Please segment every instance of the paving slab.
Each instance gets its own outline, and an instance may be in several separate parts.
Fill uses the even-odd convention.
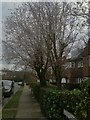
[[[31,95],[29,86],[25,85],[24,86],[23,92],[20,98],[19,105],[17,113],[16,118],[36,118],[46,120],[46,118],[42,115],[40,107],[38,103],[35,99],[35,98],[31,96],[33,95]]]

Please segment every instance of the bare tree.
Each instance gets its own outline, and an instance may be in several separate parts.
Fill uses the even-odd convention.
[[[20,7],[7,19],[6,24],[6,41],[4,41],[5,48],[9,50],[5,51],[7,58],[9,53],[9,61],[14,62],[16,63],[14,64],[20,64],[25,66],[29,66],[36,71],[42,85],[46,85],[45,79],[45,75],[47,71],[48,67],[48,61],[50,66],[51,66],[57,82],[58,87],[60,85],[62,76],[64,71],[63,70],[63,66],[64,62],[63,61],[63,57],[69,47],[69,52],[70,52],[76,41],[80,41],[83,38],[84,34],[82,36],[82,33],[85,27],[85,22],[82,18],[78,17],[72,12],[74,3],[65,3],[67,2],[60,3],[54,2],[56,3],[50,2],[42,2],[38,3],[23,3],[21,7]],[[82,19],[82,22],[79,21]]]
[[[81,33],[84,32],[85,26],[85,19],[81,18],[81,16],[73,14],[72,15],[72,10],[74,13],[73,7],[74,3],[68,3],[64,2],[62,3],[37,3],[32,6],[31,7],[30,3],[28,4],[30,8],[31,11],[33,11],[33,15],[35,20],[36,20],[38,25],[39,25],[39,29],[41,32],[45,41],[45,42],[47,49],[48,56],[50,64],[52,67],[57,83],[57,85],[60,85],[61,81],[61,79],[63,76],[63,64],[64,64],[63,60],[63,56],[66,52],[66,51],[69,46],[69,52],[71,51],[75,43],[83,40],[86,37]],[[82,22],[79,21],[83,20],[82,21]]]
[[[4,54],[4,58],[6,61],[16,65],[17,66],[25,66],[23,67],[28,68],[36,71],[38,76],[40,80],[40,82],[42,86],[46,85],[46,81],[45,76],[47,69],[48,62],[48,58],[47,58],[45,49],[46,49],[43,41],[41,37],[41,34],[38,29],[35,29],[36,22],[34,20],[28,13],[28,12],[27,8],[20,7],[16,9],[14,13],[11,13],[11,16],[8,17],[6,23],[5,21],[6,33],[6,40],[3,41],[3,46],[5,49],[3,50]]]

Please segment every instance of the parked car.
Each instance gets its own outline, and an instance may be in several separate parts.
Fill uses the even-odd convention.
[[[4,97],[9,97],[13,94],[14,90],[14,82],[9,80],[2,80],[3,89],[4,89],[2,94],[3,94]]]
[[[0,106],[2,103],[2,93],[3,89],[1,79],[0,81]]]
[[[18,85],[22,85],[22,82],[18,82]]]

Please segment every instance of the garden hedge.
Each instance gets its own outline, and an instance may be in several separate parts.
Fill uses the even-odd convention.
[[[64,117],[63,113],[63,109],[65,109],[73,113],[74,113],[75,109],[77,105],[77,103],[78,105],[80,101],[79,94],[80,96],[80,91],[78,90],[69,91],[67,90],[61,91],[55,88],[51,88],[45,87],[47,88],[42,88],[38,85],[36,86],[34,86],[33,91],[36,98],[39,102],[40,103],[41,109],[43,113],[48,119],[55,120],[61,120],[59,119],[63,120],[64,118],[62,117]]]
[[[39,85],[34,85],[33,87],[33,91],[34,95],[40,104],[41,108],[41,109],[43,113],[48,119],[53,120],[64,120],[63,110],[65,109],[69,111],[71,113],[79,120],[87,120],[87,114],[88,104],[87,106],[88,100],[88,96],[89,98],[87,90],[88,86],[89,85],[87,81],[89,80],[85,80],[85,81],[81,83],[81,91],[78,89],[70,90],[72,91],[66,90],[61,90],[55,87],[48,87],[40,88],[42,87],[38,84]]]

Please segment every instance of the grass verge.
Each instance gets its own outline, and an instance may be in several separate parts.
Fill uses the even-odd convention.
[[[8,119],[11,118],[15,118],[16,116],[17,110],[8,110],[4,109],[2,112],[2,120],[6,120],[8,117]]]
[[[17,111],[17,109],[18,107],[21,94],[22,94],[23,88],[21,87],[12,97],[4,107],[2,110],[2,120],[6,120],[8,118],[15,118]]]

